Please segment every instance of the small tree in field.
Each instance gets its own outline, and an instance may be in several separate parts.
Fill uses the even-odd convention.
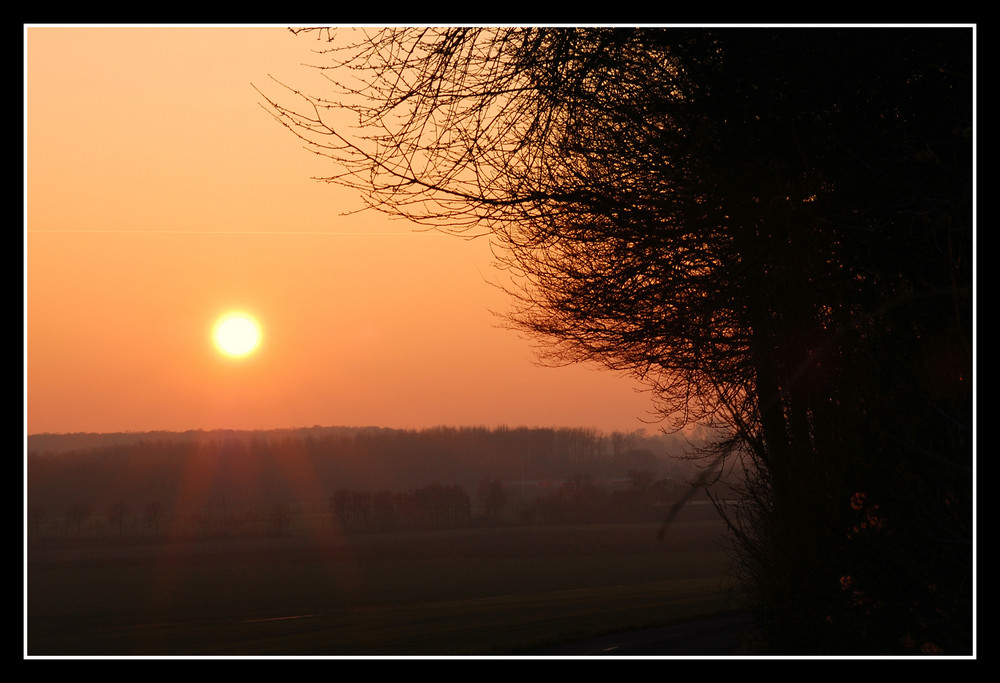
[[[79,501],[72,504],[67,511],[66,516],[70,523],[76,527],[76,531],[78,536],[82,535],[83,526],[86,521],[91,515],[91,509],[89,504]]]
[[[164,511],[163,505],[157,500],[153,500],[148,503],[144,510],[144,520],[147,526],[152,527],[154,534],[159,535],[159,528],[163,517]]]
[[[282,536],[286,534],[291,521],[291,508],[287,503],[281,502],[275,502],[270,505],[268,513],[268,519],[272,533],[277,536]]]
[[[649,488],[655,480],[655,475],[652,471],[632,469],[633,470],[629,470],[628,475],[633,487],[636,491],[641,493]]]
[[[117,528],[117,532],[119,536],[123,535],[124,523],[126,517],[129,511],[128,505],[123,500],[118,500],[111,504],[107,511],[107,520],[110,525]]]
[[[483,510],[484,517],[494,523],[499,520],[503,509],[507,503],[507,495],[501,480],[497,479],[485,479],[479,483],[477,492],[479,500]]]
[[[43,506],[38,505],[28,506],[27,514],[28,530],[30,535],[37,537],[41,535],[43,525],[48,519],[48,510]]]

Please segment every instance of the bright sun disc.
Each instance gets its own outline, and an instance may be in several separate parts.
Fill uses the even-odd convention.
[[[259,326],[252,316],[239,312],[233,312],[225,315],[217,321],[213,333],[213,338],[218,349],[229,356],[244,356],[254,351],[260,343],[261,334]]]

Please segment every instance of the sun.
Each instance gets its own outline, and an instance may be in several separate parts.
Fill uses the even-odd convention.
[[[253,316],[243,312],[230,312],[219,318],[213,329],[213,339],[216,346],[221,352],[229,356],[236,357],[246,356],[252,353],[258,348],[261,338],[261,328]]]

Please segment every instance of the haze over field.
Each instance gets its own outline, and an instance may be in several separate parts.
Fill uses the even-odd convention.
[[[610,507],[610,480],[621,489],[629,468],[663,480],[678,473],[664,459],[684,446],[648,425],[649,397],[632,381],[588,366],[540,367],[531,342],[499,326],[508,304],[487,238],[464,240],[357,210],[361,200],[345,190],[309,179],[329,170],[274,122],[254,88],[277,78],[309,83],[313,41],[276,27],[29,27],[25,28],[25,291],[26,525],[25,650],[28,654],[160,654],[203,653],[351,654],[499,651],[597,629],[643,625],[658,608],[648,597],[647,581],[683,578],[673,619],[724,604],[714,575],[723,557],[695,525],[694,542],[712,569],[662,551],[653,538],[661,507]],[[634,533],[639,551],[583,537],[568,548],[536,541],[530,524],[575,521],[580,514],[602,521],[646,523]],[[473,633],[480,619],[486,634],[465,645],[461,636],[395,623],[400,602],[435,623],[439,609],[458,610],[461,632]],[[546,617],[606,589],[602,611],[555,630]],[[536,624],[529,628],[522,611],[483,615],[479,600],[527,592]],[[446,550],[386,535],[363,555],[372,531],[440,532]],[[280,628],[304,623],[312,634],[290,646]],[[598,563],[549,557],[569,552],[608,555]],[[491,573],[468,573],[479,551],[490,556]],[[445,520],[428,511],[443,499],[460,504]],[[635,610],[623,609],[621,596],[638,590]],[[506,641],[489,634],[506,619]],[[547,488],[511,482],[544,478]],[[576,485],[596,499],[577,502]],[[691,573],[708,588],[688,588]],[[343,603],[365,607],[360,618]],[[504,533],[512,523],[525,535]]]

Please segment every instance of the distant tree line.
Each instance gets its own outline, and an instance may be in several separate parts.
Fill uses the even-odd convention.
[[[436,482],[449,482],[474,493],[482,481],[565,480],[580,471],[597,478],[625,477],[630,469],[652,470],[679,480],[696,476],[686,462],[672,458],[683,453],[684,442],[661,435],[613,433],[609,435],[586,429],[442,428],[414,431],[371,428],[322,428],[260,432],[204,432],[199,440],[186,433],[175,441],[159,438],[75,450],[38,452],[29,450],[27,461],[28,508],[48,510],[50,519],[77,502],[88,505],[94,518],[119,502],[118,527],[124,532],[124,511],[138,517],[149,500],[177,510],[208,510],[214,514],[231,516],[238,510],[276,500],[323,507],[335,491],[412,491]],[[150,516],[151,528],[164,524],[163,510]],[[36,525],[37,513],[28,522]]]
[[[523,486],[526,482],[504,482],[498,479],[484,479],[477,488],[474,499],[461,485],[436,482],[409,490],[379,490],[337,489],[328,499],[325,513],[315,505],[296,504],[283,500],[262,501],[253,505],[217,505],[212,508],[169,507],[157,499],[136,506],[119,499],[104,506],[96,506],[77,498],[60,507],[31,504],[27,511],[28,539],[51,538],[216,538],[282,536],[298,533],[325,533],[330,525],[322,520],[329,516],[335,534],[350,535],[456,529],[472,527],[639,522],[661,521],[669,506],[684,496],[689,486],[677,487],[671,479],[656,479],[651,471],[631,470],[629,480],[602,481],[584,473],[576,473],[562,481],[548,483],[528,496],[515,495],[513,488]],[[706,504],[705,511],[714,514],[714,509]]]
[[[610,492],[607,481],[614,480],[637,495],[655,481],[694,482],[700,470],[682,458],[684,445],[679,439],[644,432],[604,434],[587,429],[445,428],[412,431],[372,428],[314,428],[301,430],[186,432],[173,442],[159,433],[147,440],[115,441],[91,448],[58,451],[58,439],[41,441],[57,450],[27,453],[26,529],[29,537],[188,537],[294,534],[296,521],[307,514],[331,519],[344,534],[458,528],[469,525],[574,523],[652,520],[666,511],[628,498],[628,491]]]
[[[471,500],[467,492],[458,485],[433,483],[410,492],[400,491],[353,491],[345,489],[337,490],[330,499],[330,510],[339,530],[347,534],[458,528],[469,526],[472,518]]]

